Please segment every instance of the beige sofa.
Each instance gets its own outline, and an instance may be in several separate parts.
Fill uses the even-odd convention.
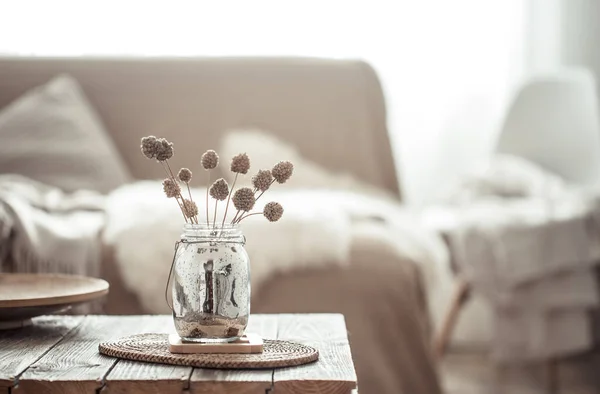
[[[292,58],[286,59],[64,59],[0,58],[0,109],[28,89],[45,82],[57,74],[68,73],[77,79],[105,124],[135,178],[161,178],[160,167],[149,165],[139,152],[139,137],[151,134],[163,136],[178,143],[175,165],[198,162],[200,152],[215,147],[222,132],[228,128],[254,127],[268,130],[296,146],[304,156],[334,171],[349,171],[357,178],[401,197],[387,133],[384,100],[378,79],[372,69],[363,62]],[[416,264],[398,253],[387,237],[378,237],[379,223],[365,223],[353,229],[354,238],[350,267],[307,270],[278,277],[254,292],[251,309],[257,313],[296,312],[342,312],[346,317],[361,393],[387,393],[434,394],[440,392],[435,367],[430,356],[430,330],[421,275]],[[106,308],[107,313],[144,313],[134,296],[124,288],[110,250],[106,250],[101,273],[111,282],[111,291]]]

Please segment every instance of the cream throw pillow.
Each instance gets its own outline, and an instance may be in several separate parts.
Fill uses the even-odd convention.
[[[271,169],[273,165],[282,160],[290,160],[294,165],[294,171],[292,177],[285,183],[285,190],[298,189],[316,189],[339,190],[361,193],[384,198],[396,199],[391,193],[361,181],[347,173],[335,173],[312,161],[302,156],[295,147],[279,139],[272,134],[256,129],[238,129],[228,131],[222,139],[219,150],[220,160],[219,164],[226,179],[231,186],[234,176],[230,169],[231,158],[239,153],[247,153],[250,159],[251,167],[249,173],[242,177],[238,177],[235,186],[251,186],[251,177],[260,169]]]
[[[88,102],[77,82],[69,76],[59,76],[44,85],[34,88],[0,111],[0,173],[11,173],[20,174],[41,182],[58,187],[66,191],[89,189],[105,193],[131,180],[131,176],[125,164],[94,110]]]

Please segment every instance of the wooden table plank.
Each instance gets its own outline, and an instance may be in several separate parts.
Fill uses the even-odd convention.
[[[17,334],[0,333],[0,372],[7,382],[6,386],[0,386],[0,394],[5,392],[13,394],[26,393],[161,393],[222,393],[263,394],[268,391],[279,394],[294,393],[320,393],[349,394],[357,385],[344,320],[341,315],[314,314],[310,315],[252,315],[247,331],[259,333],[265,338],[280,338],[308,344],[319,349],[321,358],[318,362],[300,367],[252,371],[197,369],[192,368],[133,362],[103,356],[98,353],[98,343],[123,336],[146,332],[169,332],[173,328],[170,316],[117,316],[51,317],[40,319],[55,328],[42,330],[41,335],[23,335],[24,329]],[[17,384],[11,391],[10,387],[16,380]]]
[[[205,369],[195,368],[190,380],[190,391],[192,394],[217,393],[256,394],[265,394],[266,390],[272,388],[273,369],[259,370],[223,370]],[[247,331],[261,335],[265,339],[273,339],[277,338],[277,329],[278,315],[263,315],[257,314],[251,315]]]
[[[348,342],[348,336],[344,317],[342,314],[320,313],[314,314],[278,314],[278,339],[298,341],[300,340],[323,341],[344,341]]]
[[[30,365],[36,361],[54,346],[70,331],[82,322],[83,317],[67,316],[62,317],[56,316],[50,316],[33,319],[34,325],[20,329],[0,331],[0,387],[11,387],[15,385],[18,378]]]
[[[281,314],[278,320],[278,339],[290,340],[309,345],[318,349],[320,354],[318,362],[297,367],[290,368],[276,369],[274,373],[274,386],[276,394],[314,394],[318,393],[349,394],[356,386],[357,381],[347,336],[346,328],[343,316],[338,314],[306,314],[288,315]]]
[[[117,359],[99,354],[98,349],[99,342],[145,331],[144,327],[151,322],[153,316],[86,316],[82,324],[67,334],[64,339],[51,349],[28,369],[20,378],[17,387],[13,390],[13,394],[29,393],[33,394],[44,393],[51,394],[56,393],[65,394],[94,393],[103,386],[103,380],[109,371],[116,363]]]
[[[119,360],[115,366],[105,378],[105,384],[100,394],[126,393],[139,394],[146,393],[166,394],[175,393],[179,394],[188,389],[189,379],[193,369],[192,367],[166,365],[131,361],[125,360]],[[142,326],[140,321],[140,333],[144,332],[153,333],[170,333],[175,332],[172,317],[164,315],[162,316],[153,316],[151,320]]]

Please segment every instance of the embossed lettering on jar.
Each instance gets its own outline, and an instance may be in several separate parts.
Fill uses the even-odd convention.
[[[179,335],[184,341],[207,342],[228,342],[236,340],[243,335],[247,325],[250,312],[250,298],[251,294],[249,258],[244,248],[245,239],[237,225],[225,225],[185,224],[182,238],[175,251],[172,294],[173,298],[173,316],[176,329]]]

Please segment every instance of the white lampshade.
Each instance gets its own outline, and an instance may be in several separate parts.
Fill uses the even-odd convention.
[[[592,186],[600,184],[600,133],[599,108],[595,78],[589,70],[576,68],[565,70],[552,75],[538,76],[526,82],[517,93],[508,110],[497,146],[497,152],[515,155],[529,160],[559,175],[569,182],[581,185]]]

